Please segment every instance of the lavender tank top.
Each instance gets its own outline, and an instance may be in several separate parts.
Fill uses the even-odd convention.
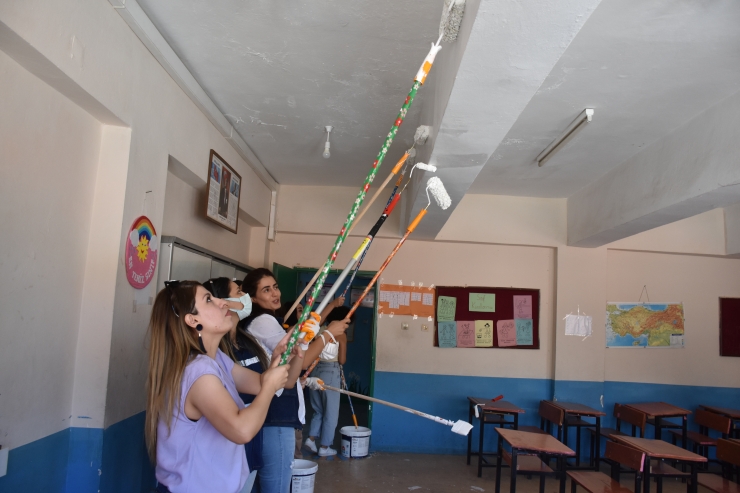
[[[231,372],[235,363],[219,349],[215,360],[205,355],[199,355],[189,362],[184,371],[182,382],[181,398],[173,417],[169,434],[165,422],[160,418],[157,431],[157,461],[155,472],[158,482],[164,485],[173,493],[239,493],[246,483],[249,473],[244,446],[230,441],[214,428],[203,415],[198,421],[192,421],[185,415],[184,408],[185,400],[190,389],[196,380],[203,375],[214,375],[218,377],[237,405],[241,410],[245,407],[242,400],[239,396]]]

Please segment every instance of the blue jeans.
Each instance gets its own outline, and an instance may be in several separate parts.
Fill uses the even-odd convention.
[[[337,426],[340,403],[340,393],[333,391],[322,391],[310,390],[310,400],[314,413],[310,426],[310,437],[320,437],[320,446],[331,446],[334,442],[336,426]],[[340,371],[338,362],[320,362],[316,368],[312,375],[324,381],[325,384],[334,387],[340,387]]]
[[[260,489],[260,493],[289,493],[291,481],[295,446],[295,429],[291,427],[274,427],[268,426],[263,428],[262,456],[264,465],[258,472]]]

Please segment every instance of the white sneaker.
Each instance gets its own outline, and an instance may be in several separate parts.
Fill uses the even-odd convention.
[[[304,444],[306,448],[307,448],[312,451],[312,452],[317,453],[317,448],[315,442],[311,438],[307,438]]]
[[[337,455],[337,451],[336,450],[329,447],[323,448],[325,447],[321,447],[318,452],[319,457],[328,457]]]

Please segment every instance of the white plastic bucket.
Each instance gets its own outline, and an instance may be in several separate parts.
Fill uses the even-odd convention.
[[[341,451],[343,456],[349,458],[360,458],[368,456],[370,442],[371,430],[365,427],[346,426],[340,429],[341,437]]]
[[[313,493],[314,491],[315,478],[318,468],[318,464],[309,460],[296,459],[293,464],[292,471],[291,487],[290,492],[293,493]]]

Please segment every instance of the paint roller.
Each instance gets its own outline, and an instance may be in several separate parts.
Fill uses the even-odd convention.
[[[403,173],[400,175],[395,187],[389,198],[387,206],[394,200],[398,200],[398,198],[403,192],[411,181],[411,177],[415,168],[418,168],[427,171],[436,172],[436,166],[423,163],[417,163],[412,168],[408,181],[401,191],[396,196],[396,192],[403,178]],[[372,239],[367,245],[359,260],[356,264],[351,277],[340,297],[345,297],[357,274],[372,243]],[[414,151],[415,155],[415,151],[413,148],[409,151]],[[423,127],[419,127],[420,130]]]
[[[357,398],[366,400],[394,408],[431,420],[444,425],[452,427],[452,432],[463,436],[467,436],[473,427],[470,423],[460,420],[455,422],[403,406],[379,399],[325,385],[323,385],[323,389],[333,391]]]
[[[353,306],[348,314],[349,318],[357,309],[364,298],[374,286],[380,276],[404,243],[408,237],[416,228],[426,214],[431,202],[430,193],[439,207],[443,210],[449,209],[451,203],[451,199],[446,190],[442,182],[438,177],[434,176],[429,179],[427,183],[426,191],[428,199],[428,203],[426,207],[420,211],[408,227],[406,233],[402,237],[371,280],[360,297]]]
[[[433,65],[435,57],[441,48],[440,42],[444,39],[449,42],[454,41],[457,37],[464,12],[465,0],[445,0],[440,26],[440,34],[436,44],[432,44],[430,51],[424,60],[414,79],[412,86],[384,143],[373,164],[342,228],[314,286],[305,308],[298,321],[300,327],[308,317],[315,299],[319,294],[339,250],[355,220],[357,213],[363,202],[366,194],[378,171],[397,133],[400,126],[403,122],[419,88],[423,85]],[[299,331],[294,331],[289,340],[286,349],[281,358],[281,364],[286,364],[293,347],[299,338]]]
[[[359,268],[370,245],[387,218],[391,213],[400,199],[402,193],[410,181],[414,169],[417,168],[429,171],[437,171],[435,166],[422,163],[417,163],[412,169],[409,179],[406,185],[398,194],[394,194],[389,200],[388,204],[355,253],[350,259],[347,264],[323,299],[319,306],[315,309],[315,313],[321,314],[331,301],[338,289],[343,283],[350,271],[355,268],[355,274]],[[447,194],[442,185],[442,193]],[[349,286],[354,278],[354,274],[348,285]],[[346,291],[342,296],[346,295]]]
[[[404,235],[399,241],[374,276],[361,295],[356,301],[348,313],[347,318],[351,317],[358,308],[365,297],[374,286],[381,274],[389,264],[409,236],[416,228],[422,219],[426,214],[431,202],[430,193],[439,207],[444,211],[451,206],[451,200],[441,180],[436,176],[430,178],[427,183],[426,191],[428,199],[428,203],[426,207],[419,212],[416,217],[409,225]],[[304,378],[309,375],[319,362],[318,358],[307,368]]]

